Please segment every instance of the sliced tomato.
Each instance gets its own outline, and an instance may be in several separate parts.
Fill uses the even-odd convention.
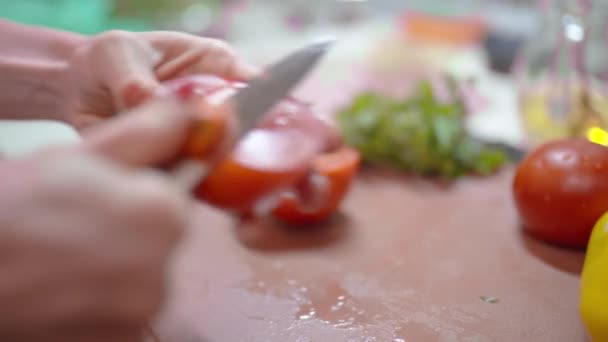
[[[228,128],[233,126],[226,120],[231,117],[224,112],[210,112],[209,108],[221,108],[228,98],[241,88],[248,86],[244,83],[230,82],[211,75],[196,75],[166,82],[165,89],[184,98],[204,98],[200,105],[205,106],[199,113],[206,116],[192,127],[192,131],[183,149],[182,157],[209,160],[213,160],[211,169],[203,181],[195,188],[194,193],[196,197],[216,207],[242,212],[250,210],[265,199],[274,197],[306,179],[313,163],[321,172],[336,177],[337,173],[330,166],[335,158],[345,152],[317,157],[319,153],[337,148],[342,143],[339,130],[329,118],[317,115],[308,103],[289,97],[282,100],[258,122],[257,128],[249,132],[235,144],[228,154],[224,154],[225,150],[219,145],[225,140]],[[340,182],[332,180],[333,188]]]
[[[285,130],[256,129],[252,131],[240,141],[231,153],[216,164],[201,184],[194,190],[197,197],[206,201],[214,206],[241,211],[251,207],[254,203],[264,197],[290,187],[305,176],[319,148],[320,142],[313,139],[309,139],[308,135],[295,129]]]
[[[347,194],[360,166],[361,157],[358,151],[349,147],[344,146],[332,152],[322,154],[317,156],[313,163],[314,172],[322,176],[326,177],[328,189],[327,194],[323,199],[322,203],[315,205],[315,208],[310,208],[296,197],[285,197],[273,211],[273,215],[283,221],[296,225],[304,225],[316,223],[323,221],[331,217],[336,211]]]

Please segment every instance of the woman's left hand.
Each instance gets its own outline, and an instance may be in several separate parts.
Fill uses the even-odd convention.
[[[217,75],[229,79],[246,80],[258,73],[256,68],[240,59],[229,45],[223,41],[176,32],[161,31],[136,33],[123,31],[109,31],[86,39],[76,47],[67,64],[63,74],[67,101],[61,110],[66,116],[65,121],[79,129],[85,128],[129,108],[136,106],[159,91],[160,82],[189,74],[204,73]]]

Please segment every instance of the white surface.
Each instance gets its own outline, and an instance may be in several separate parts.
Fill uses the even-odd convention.
[[[455,75],[464,77],[471,76],[475,77],[476,90],[488,101],[488,107],[469,118],[468,128],[477,136],[491,140],[499,140],[516,145],[522,142],[524,138],[520,119],[515,81],[509,77],[490,72],[485,67],[484,55],[477,50],[446,62],[446,70]]]
[[[39,149],[46,146],[58,144],[71,144],[79,141],[79,135],[75,130],[65,124],[49,121],[0,121],[0,153],[5,156],[10,157],[17,157]]]

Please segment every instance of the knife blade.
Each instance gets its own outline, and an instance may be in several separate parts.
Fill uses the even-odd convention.
[[[329,47],[333,45],[334,39],[329,38],[314,42],[293,52],[272,65],[263,72],[263,74],[249,82],[247,86],[242,89],[232,97],[235,105],[235,111],[239,117],[241,130],[240,136],[244,135],[255,126],[259,119],[273,107],[277,103],[291,92],[295,86],[299,84],[325,54]]]

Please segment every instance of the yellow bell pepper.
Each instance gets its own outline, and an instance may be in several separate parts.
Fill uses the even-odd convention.
[[[587,248],[583,270],[581,275],[580,294],[580,310],[583,321],[589,335],[593,342],[608,342],[608,213],[605,213],[597,222],[592,232]]]

